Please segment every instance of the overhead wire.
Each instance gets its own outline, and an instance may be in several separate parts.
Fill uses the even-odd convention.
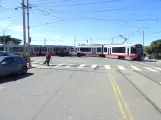
[[[62,21],[66,21],[65,20],[57,16],[50,14],[50,13],[40,9],[36,7],[37,10],[43,14],[41,15],[50,16],[57,18]]]
[[[143,0],[141,5],[137,7],[137,9],[133,12],[135,13],[131,13],[133,14],[127,19],[126,23],[128,24],[130,21],[136,14],[141,8],[144,4],[144,2],[147,0]]]
[[[48,2],[48,0],[44,0],[46,1],[36,1],[38,2],[34,1],[36,2],[32,1],[29,3],[34,4],[40,4],[44,3],[42,4],[47,3],[51,3],[64,2],[76,1],[78,0],[60,0],[54,1],[50,2],[52,1]]]
[[[98,4],[102,4],[112,2],[122,1],[120,0],[107,0],[105,1],[94,2],[84,3],[72,4],[68,5],[64,5],[50,6],[43,6],[42,4],[41,8],[42,6],[45,7],[58,7],[71,6],[76,6],[89,5]],[[40,7],[39,4],[38,6]]]

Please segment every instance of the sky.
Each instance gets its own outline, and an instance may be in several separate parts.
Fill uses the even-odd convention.
[[[129,40],[125,43],[136,44],[143,44],[143,30],[144,32],[145,45],[149,45],[154,40],[161,39],[161,13],[160,15],[161,7],[161,0],[29,0],[30,6],[30,32],[32,40],[31,44],[36,45],[74,45],[74,37],[75,39],[75,44],[112,44],[121,44],[124,40],[120,35]],[[23,40],[23,33],[22,10],[21,6],[22,0],[0,0],[0,35],[9,35]],[[44,44],[44,38],[47,41]]]

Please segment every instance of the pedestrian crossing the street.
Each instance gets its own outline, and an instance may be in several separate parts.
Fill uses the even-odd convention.
[[[92,65],[88,64],[52,64],[49,66],[40,66],[35,68],[40,69],[57,69],[61,68],[68,69],[74,69],[72,68],[80,70],[82,69],[86,69],[99,70],[120,70],[124,71],[128,70],[141,71],[139,72],[144,71],[157,72],[161,72],[161,68],[157,67],[147,67],[141,66],[143,67],[137,66],[132,66],[134,65],[129,66],[117,65],[104,65],[90,64]]]

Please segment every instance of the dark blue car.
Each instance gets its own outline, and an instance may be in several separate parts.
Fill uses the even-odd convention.
[[[27,73],[28,70],[26,61],[24,60],[25,59],[19,56],[0,56],[0,76],[5,76],[9,74],[17,73],[21,73],[23,74]]]

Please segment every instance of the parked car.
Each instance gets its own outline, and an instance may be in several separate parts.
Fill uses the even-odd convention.
[[[83,56],[83,52],[72,49],[69,51],[69,55],[71,56],[75,56],[79,57]]]
[[[0,51],[0,56],[19,56],[17,55],[7,51]]]
[[[21,73],[23,74],[27,73],[28,70],[26,61],[25,60],[25,59],[19,56],[0,56],[0,76],[5,76],[9,74],[17,73]]]

